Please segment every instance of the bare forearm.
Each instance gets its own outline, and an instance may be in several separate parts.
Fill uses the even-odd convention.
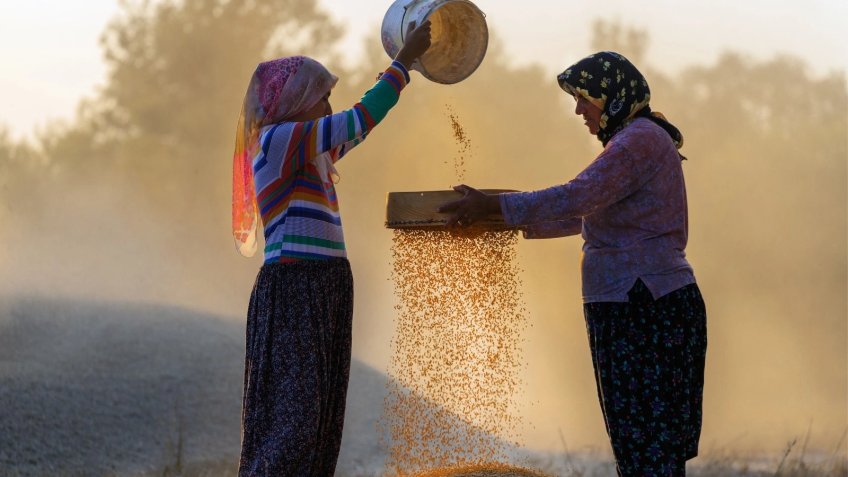
[[[411,52],[402,49],[396,56],[394,60],[400,63],[408,70],[410,70],[412,65],[416,58]]]

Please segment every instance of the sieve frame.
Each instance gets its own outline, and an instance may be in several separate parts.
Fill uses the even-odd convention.
[[[461,199],[465,194],[454,190],[432,190],[430,191],[404,191],[388,192],[386,198],[386,212],[385,227],[391,229],[449,230],[446,226],[447,221],[451,214],[437,212],[438,207],[447,202]],[[463,229],[499,231],[506,230],[518,230],[518,227],[506,224],[501,216],[496,214],[477,221]],[[519,192],[512,189],[480,189],[480,191],[489,194],[513,192]]]

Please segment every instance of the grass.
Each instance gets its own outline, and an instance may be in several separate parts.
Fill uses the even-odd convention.
[[[729,454],[717,454],[699,458],[687,467],[687,475],[693,477],[848,477],[848,461],[844,452],[836,453],[829,458],[819,461],[806,458],[794,445],[788,445],[781,460],[772,462],[763,462],[759,459]],[[598,456],[579,456],[575,454],[562,453],[532,459],[521,465],[558,477],[611,477],[615,475],[614,465],[612,461]],[[174,473],[175,467],[173,462],[158,472],[144,473],[140,477],[235,477],[237,473],[237,463],[231,460],[220,460],[185,464],[181,466],[178,473]],[[337,474],[337,477],[382,477],[379,472],[365,472],[352,475]]]
[[[847,428],[832,451],[827,453],[818,452],[811,456],[808,450],[810,429],[800,443],[796,437],[788,442],[778,457],[764,458],[723,450],[711,451],[687,464],[687,476],[692,477],[848,477],[848,452],[845,447]],[[593,452],[577,454],[569,451],[564,438],[560,432],[563,452],[535,455],[520,463],[521,466],[557,477],[606,477],[615,475],[615,466],[609,455]],[[176,439],[168,441],[172,461],[155,471],[141,474],[137,477],[237,477],[237,463],[231,459],[186,463],[184,456],[183,422],[180,413],[176,411]],[[337,473],[337,477],[383,477],[378,471],[364,471],[348,475]]]

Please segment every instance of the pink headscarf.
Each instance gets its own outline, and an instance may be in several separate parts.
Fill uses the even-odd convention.
[[[253,176],[253,160],[260,151],[259,132],[263,126],[282,122],[311,108],[334,87],[338,79],[316,60],[303,56],[293,56],[260,63],[253,74],[244,101],[237,128],[233,161],[232,230],[238,252],[247,257],[254,255],[257,247],[256,231],[259,220]]]

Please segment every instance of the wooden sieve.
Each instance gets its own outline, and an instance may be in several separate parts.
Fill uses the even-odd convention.
[[[452,190],[440,190],[438,191],[390,192],[387,196],[386,219],[385,227],[394,229],[398,228],[409,229],[437,229],[444,228],[450,213],[439,213],[437,208],[446,203],[463,198],[463,193]],[[478,221],[468,228],[479,230],[505,230],[515,228],[505,224],[500,216],[493,216]],[[489,193],[515,192],[514,190],[500,189],[481,189],[482,192]]]

